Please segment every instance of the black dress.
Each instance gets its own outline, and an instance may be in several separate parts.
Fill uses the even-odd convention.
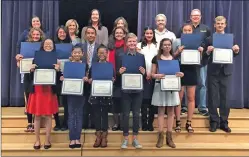
[[[180,71],[184,73],[184,75],[181,79],[181,85],[184,86],[193,86],[197,85],[197,65],[182,65],[181,63],[180,67]]]

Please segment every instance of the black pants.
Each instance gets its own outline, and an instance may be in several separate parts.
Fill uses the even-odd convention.
[[[92,105],[94,113],[94,115],[95,127],[96,131],[107,131],[108,129],[108,109],[109,105],[107,104],[102,104],[100,101],[99,103],[93,104]]]
[[[33,119],[32,114],[31,114],[27,112],[26,115],[27,113],[27,119],[29,124],[33,123]],[[25,105],[28,105],[29,94],[26,90],[25,94],[26,98],[27,101],[24,103],[28,103]]]
[[[128,136],[129,134],[129,124],[130,110],[132,110],[133,118],[133,135],[138,135],[139,125],[139,123],[140,111],[143,98],[143,92],[140,92],[136,93],[122,93],[122,96],[121,100],[122,104],[123,120],[122,124],[123,126],[123,136]]]
[[[151,105],[151,100],[148,100],[144,101],[141,107],[142,121],[142,126],[150,126],[152,125],[154,121],[155,107],[156,106]]]
[[[230,107],[227,100],[229,96],[229,90],[228,88],[231,76],[232,75],[224,75],[224,73],[220,73],[219,75],[208,75],[208,97],[209,95],[208,102],[208,108],[210,116],[210,123],[214,123],[215,122],[221,125],[224,125],[228,124],[228,118],[230,111]],[[219,106],[219,110],[220,116],[218,113],[217,109]]]
[[[93,111],[92,106],[89,102],[89,94],[87,97],[86,95],[85,104],[83,108],[83,121],[82,119],[83,124],[83,128],[85,129],[90,128],[94,128],[94,122]]]
[[[68,108],[67,97],[68,96],[64,95],[62,97],[62,102],[64,109],[64,114],[63,125],[62,123],[63,126],[67,126],[68,122]],[[55,113],[57,114],[54,114],[54,118],[55,120],[56,126],[60,126],[61,125],[60,121],[59,117],[59,113]],[[57,95],[58,99],[59,102],[59,95]]]

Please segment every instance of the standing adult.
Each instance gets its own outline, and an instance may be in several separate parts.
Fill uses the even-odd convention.
[[[207,69],[207,66],[203,61],[201,65],[202,66],[197,67],[197,76],[198,76],[197,80],[198,82],[196,90],[196,105],[197,103],[199,113],[204,116],[208,116],[209,114],[207,109],[206,98],[207,93],[206,95],[207,90],[206,87]],[[202,39],[203,41],[208,37],[212,34],[211,33],[209,28],[207,25],[201,24],[201,11],[198,9],[194,9],[191,11],[190,20],[191,25],[192,23],[193,29],[193,33],[201,33],[202,35]],[[186,113],[187,111],[187,105],[185,104],[183,104],[182,111],[182,113]],[[180,38],[182,33],[182,28],[181,28],[177,35],[177,38]]]
[[[94,8],[91,12],[90,18],[88,24],[88,26],[91,26],[95,28],[97,32],[96,38],[95,42],[100,45],[101,44],[105,45],[106,47],[108,43],[108,31],[106,27],[102,25],[101,20],[101,15],[99,11],[100,10],[95,9]],[[85,33],[87,27],[83,27],[81,34],[82,43],[85,43],[86,42]]]

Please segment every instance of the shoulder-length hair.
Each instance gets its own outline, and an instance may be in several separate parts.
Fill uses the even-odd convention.
[[[37,16],[36,15],[32,16],[32,17],[30,21],[30,22],[29,26],[30,24],[29,29],[30,29],[34,28],[32,26],[32,21],[34,18],[38,18],[40,22],[41,26],[40,24],[40,29],[43,30],[41,19]]]
[[[40,47],[40,51],[45,51],[44,48],[44,44],[46,40],[51,40],[53,43],[53,50],[51,51],[56,51],[56,46],[54,41],[52,40],[54,39],[48,38],[47,38],[43,40]]]
[[[90,17],[88,23],[89,26],[92,26],[92,19],[91,18],[93,11],[97,11],[99,15],[98,26],[98,30],[101,30],[102,26],[103,26],[101,22],[101,15],[99,10],[97,9],[93,9],[91,12]]]
[[[74,19],[70,19],[66,22],[65,27],[67,32],[68,32],[68,28],[71,23],[74,22],[76,26],[75,36],[76,35],[78,35],[79,31],[79,26],[78,22]]]
[[[71,42],[68,31],[66,29],[64,25],[62,25],[58,27],[56,31],[55,38],[54,42],[57,43],[70,43]],[[66,34],[66,38],[63,40],[59,39],[58,34],[58,33],[61,28]]]
[[[116,41],[115,37],[115,33],[117,29],[119,29],[123,30],[125,36],[124,39],[125,41],[125,38],[128,33],[125,29],[126,28],[120,27],[115,27],[112,32],[110,36],[109,35],[108,43],[108,47],[107,45],[108,49],[110,49],[111,50],[115,48],[115,41]]]
[[[29,42],[33,42],[32,35],[32,34],[34,31],[38,31],[40,34],[40,40],[38,41],[43,41],[41,40],[45,39],[45,35],[43,31],[39,28],[31,28],[28,34],[28,37],[27,41]]]
[[[163,38],[160,42],[159,48],[157,56],[157,60],[161,60],[161,54],[163,54],[163,50],[162,46],[163,48],[163,43],[166,41],[170,41],[171,45],[171,47],[170,54],[173,55],[172,42],[173,41],[168,38]]]
[[[122,20],[124,24],[124,28],[127,33],[129,32],[128,25],[128,24],[124,17],[118,17],[114,22],[114,24],[113,28],[115,29],[117,27],[118,21]]]
[[[144,32],[141,40],[141,49],[146,46],[147,46],[147,40],[145,36],[145,32],[148,30],[152,30],[153,34],[152,42],[155,46],[157,43],[154,29],[149,26],[148,26],[144,28]]]

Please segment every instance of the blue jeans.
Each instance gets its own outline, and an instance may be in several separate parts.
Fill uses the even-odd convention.
[[[196,88],[196,103],[198,106],[198,110],[200,111],[207,110],[207,104],[206,106],[207,102],[206,104],[207,98],[206,100],[207,94],[206,95],[207,91],[206,81],[207,77],[207,64],[206,66],[202,66],[199,68],[197,68],[198,78],[198,84]]]
[[[68,104],[68,120],[69,136],[70,140],[80,140],[82,128],[83,111],[83,107],[85,102],[85,97],[83,96],[73,96],[69,95],[71,96],[67,96]]]

